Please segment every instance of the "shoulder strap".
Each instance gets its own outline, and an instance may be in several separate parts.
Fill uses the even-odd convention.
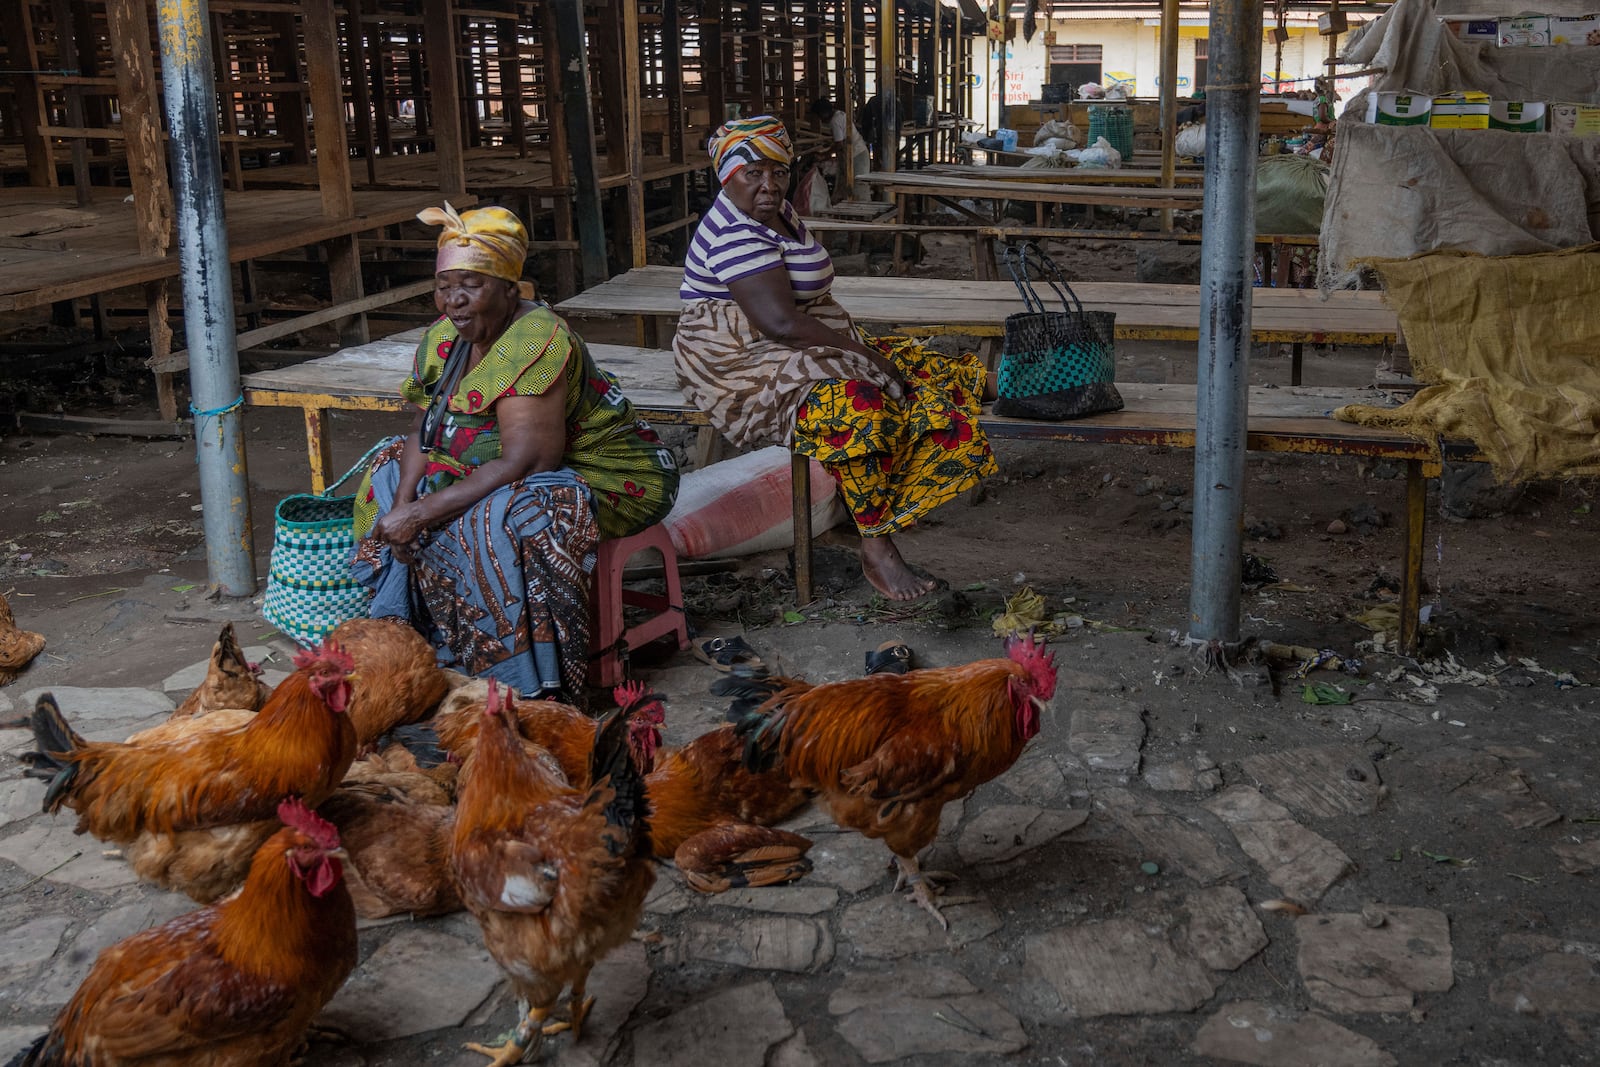
[[[397,436],[389,436],[380,440],[365,453],[357,463],[348,470],[339,478],[327,485],[319,495],[323,497],[330,497],[339,486],[365,468],[373,456],[382,449],[397,439]]]

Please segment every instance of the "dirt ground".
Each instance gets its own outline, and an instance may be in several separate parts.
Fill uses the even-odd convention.
[[[867,929],[890,890],[876,852],[863,882],[829,880],[830,857],[859,855],[815,815],[817,873],[800,884],[837,887],[836,903],[792,923],[813,924],[828,945],[799,963],[705,947],[709,927],[736,939],[768,913],[685,898],[648,914],[634,1006],[579,1058],[558,1039],[559,1062],[850,1064],[896,1059],[866,1037],[845,992],[893,1003],[905,1062],[1062,1064],[1339,1063],[1573,1064],[1598,1062],[1600,926],[1591,903],[1600,832],[1594,681],[1600,674],[1599,578],[1582,560],[1600,558],[1593,483],[1548,483],[1506,492],[1463,470],[1430,490],[1426,582],[1431,659],[1411,660],[1378,650],[1357,616],[1395,600],[1405,479],[1398,466],[1340,458],[1250,456],[1246,551],[1277,575],[1243,594],[1243,634],[1358,660],[1354,674],[1322,669],[1299,679],[1287,662],[1247,664],[1230,678],[1171,642],[1186,631],[1193,454],[1166,448],[996,444],[1002,468],[975,502],[949,506],[902,540],[908,560],[950,582],[950,591],[912,606],[887,605],[861,581],[844,534],[824,538],[820,600],[795,606],[783,552],[741,560],[736,572],[688,579],[691,621],[701,635],[740,632],[781,668],[823,680],[859,674],[863,650],[899,636],[930,666],[1000,654],[989,621],[1025,586],[1043,596],[1062,668],[1070,675],[1026,764],[969,799],[935,850],[989,910],[952,933],[897,951]],[[0,695],[0,705],[44,686],[159,688],[170,673],[204,658],[223,618],[239,620],[245,644],[288,648],[259,617],[259,601],[207,602],[196,468],[190,443],[102,437],[0,436],[0,583],[22,624],[48,635],[47,651]],[[1241,890],[1266,944],[1225,968],[1208,959],[1202,993],[1184,1003],[1127,1001],[1099,1013],[1071,965],[1100,958],[1108,987],[1136,944],[1096,957],[1083,939],[1114,930],[1179,948],[1163,989],[1193,970],[1173,924],[1219,886]],[[477,1063],[458,1044],[505,1030],[514,1010],[500,986],[436,1030],[316,1048],[313,1064]],[[258,574],[265,576],[274,501],[307,485],[303,435],[295,413],[245,411]],[[1219,798],[1261,791],[1349,861],[1322,894],[1285,890],[1306,854],[1229,835]],[[0,858],[0,930],[58,911],[80,929],[136,892],[68,886]],[[637,664],[668,695],[669,742],[720,721],[710,671],[684,654],[655,653]],[[96,389],[124,395],[101,410],[154,418],[149,387],[126,369],[103,363],[54,388],[84,414]],[[1127,343],[1118,347],[1120,380],[1193,382],[1193,345]],[[1306,353],[1306,385],[1369,385],[1382,354],[1370,349],[1311,349]],[[1015,853],[967,846],[985,819],[1086,812],[1084,825],[1042,837],[1018,828]],[[771,1038],[673,1027],[726,997],[734,1020],[760,986]],[[1312,925],[1350,921],[1374,937],[1370,954],[1328,979]],[[1128,248],[1074,246],[1059,257],[1077,278],[1133,279]],[[398,429],[394,417],[335,415],[335,458],[353,460],[375,436]],[[917,1046],[938,1006],[918,992],[989,1013],[973,1032]],[[51,1005],[0,993],[0,1035],[16,1041],[49,1021]],[[437,930],[471,943],[476,928],[462,918],[364,932],[363,956],[417,930]],[[931,238],[919,276],[967,277],[966,246]],[[19,982],[50,974],[64,957],[9,962],[0,936],[0,972]],[[1122,758],[1102,761],[1087,720],[1091,708],[1111,722]],[[1365,798],[1353,806],[1307,798],[1320,772]],[[1309,1027],[1267,1049],[1256,1010]],[[1253,359],[1251,382],[1288,384],[1288,357]],[[19,786],[0,820],[0,843],[28,827]],[[1445,917],[1442,948],[1435,929],[1379,944],[1425,912]],[[1229,1052],[1206,1033],[1249,1030],[1264,1047]],[[1308,681],[1344,690],[1354,704],[1306,703]],[[1220,867],[1197,855],[1185,832],[1207,839]],[[1287,896],[1310,908],[1298,919],[1270,904]],[[0,755],[0,783],[21,773],[9,754]],[[8,754],[24,738],[0,733]]]

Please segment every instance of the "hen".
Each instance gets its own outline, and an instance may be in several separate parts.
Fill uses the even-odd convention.
[[[516,704],[517,731],[531,747],[543,750],[555,759],[567,781],[576,789],[589,785],[590,761],[596,737],[597,720],[577,708],[553,701],[527,700]],[[457,760],[465,761],[473,752],[484,717],[489,682],[474,681],[451,692],[432,721],[439,745]],[[653,766],[665,715],[658,696],[641,686],[624,684],[613,691],[627,724],[628,736],[637,766],[644,770]]]
[[[17,677],[21,672],[44,648],[46,640],[43,635],[22,629],[16,625],[10,604],[4,595],[0,595],[0,686],[6,685]]]
[[[944,804],[967,795],[1010,768],[1039,729],[1042,709],[1054,694],[1057,673],[1052,654],[1030,637],[1009,639],[1006,658],[987,659],[961,666],[888,673],[814,686],[797,680],[774,678],[751,684],[766,687],[772,695],[760,706],[743,714],[737,731],[747,738],[746,765],[759,771],[778,766],[795,784],[819,790],[838,824],[886,842],[899,866],[896,890],[909,883],[917,901],[948,929],[916,855],[934,840]]]
[[[431,714],[451,687],[451,674],[438,667],[435,651],[419,633],[403,620],[392,618],[355,618],[342,623],[328,635],[351,657],[362,680],[349,710],[349,717],[363,751],[396,726],[419,721]]]
[[[711,894],[736,887],[778,885],[808,874],[812,866],[805,856],[812,844],[807,838],[769,825],[788,817],[811,801],[811,789],[792,785],[787,774],[776,772],[755,773],[742,764],[744,744],[729,725],[699,736],[682,748],[664,751],[645,780],[651,807],[651,837],[656,857],[673,861],[692,888]]]
[[[298,796],[314,807],[337,787],[356,754],[355,733],[345,713],[351,698],[352,661],[331,641],[315,652],[306,651],[295,656],[295,671],[279,685],[261,711],[240,726],[222,730],[199,730],[169,741],[140,744],[86,741],[71,730],[50,693],[40,696],[30,723],[40,750],[26,755],[30,776],[49,779],[42,809],[53,814],[65,804],[79,815],[75,831],[125,846],[146,833],[165,834],[239,824],[269,818],[283,797]]]
[[[174,720],[205,716],[220,709],[236,709],[255,711],[262,707],[272,689],[260,680],[261,667],[247,660],[236,638],[232,622],[225,624],[212,650],[210,661],[204,680],[175,710],[171,716]]]
[[[347,880],[357,913],[364,920],[405,913],[418,917],[442,915],[463,907],[449,871],[450,843],[455,815],[448,792],[423,772],[392,772],[376,757],[356,761],[341,787],[319,806],[318,812],[336,826],[349,857]]]
[[[341,874],[338,832],[293,798],[278,806],[283,825],[257,851],[239,894],[128,938],[103,951],[70,1001],[22,1059],[23,1067],[113,1067],[154,1064],[218,1067],[280,1067],[287,1064],[304,1030],[348,976],[357,962],[355,914]]]
[[[506,1067],[537,1051],[546,1031],[544,1025],[565,986],[572,989],[570,1029],[576,1042],[593,1001],[585,998],[587,976],[597,961],[630,938],[653,880],[644,782],[630,752],[625,719],[619,713],[604,721],[595,737],[588,775],[596,784],[585,790],[572,789],[527,753],[517,729],[516,710],[509,695],[502,707],[497,683],[490,681],[475,751],[463,775],[450,860],[465,904],[482,926],[486,946],[530,1008],[508,1043],[497,1049],[468,1046],[493,1057],[492,1067]],[[556,1023],[550,1033],[567,1027]]]

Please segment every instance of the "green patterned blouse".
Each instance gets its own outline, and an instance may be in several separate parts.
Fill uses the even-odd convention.
[[[676,499],[679,477],[675,458],[648,423],[638,417],[614,376],[597,366],[586,347],[547,306],[539,306],[513,322],[476,367],[463,376],[447,400],[437,448],[426,449],[425,493],[441,489],[502,454],[494,405],[501,396],[542,395],[553,387],[565,389],[566,448],[564,462],[592,488],[602,537],[629,536],[663,519]],[[416,352],[412,375],[401,385],[401,397],[422,408],[429,407],[429,390],[443,375],[458,333],[446,317],[430,326]],[[365,481],[356,496],[357,536],[365,536],[378,518]]]

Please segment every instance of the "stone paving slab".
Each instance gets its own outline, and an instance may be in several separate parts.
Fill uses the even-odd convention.
[[[804,1030],[796,1030],[792,1036],[772,1049],[767,1059],[766,1067],[820,1067],[819,1062],[810,1049]]]
[[[1128,774],[1137,772],[1140,761],[1140,750],[1146,731],[1141,705],[1120,697],[1100,694],[1075,694],[1067,748],[1086,763],[1091,770]]]
[[[1216,886],[1190,892],[1170,910],[1181,922],[1176,943],[1189,954],[1214,970],[1233,971],[1268,946],[1269,940],[1257,916],[1243,892],[1231,886]]]
[[[1444,913],[1428,909],[1382,905],[1367,909],[1382,916],[1382,925],[1373,928],[1368,917],[1358,913],[1304,915],[1295,920],[1295,932],[1299,939],[1298,966],[1307,990],[1320,1004],[1339,1012],[1408,1012],[1414,1004],[1414,993],[1448,991],[1454,983],[1449,923]]]
[[[940,967],[909,965],[884,973],[852,972],[828,1000],[828,1011],[837,1018],[839,1034],[870,1064],[884,1063],[907,1058],[946,1054],[1008,1054],[1025,1048],[1029,1042],[1018,1019],[995,997],[981,992],[961,974]]]
[[[686,925],[677,943],[678,962],[699,961],[721,963],[753,969],[808,973],[824,967],[833,959],[835,948],[834,939],[826,924],[795,916],[760,915],[733,922],[691,922]]]
[[[769,1048],[786,1041],[796,1032],[770,982],[761,981],[716,992],[665,1017],[637,1028],[633,1035],[634,1049],[649,1050],[648,1059],[636,1054],[634,1061],[660,1067],[765,1067]]]
[[[1286,808],[1269,800],[1252,786],[1231,786],[1202,805],[1218,816],[1229,828],[1243,851],[1265,870],[1269,881],[1293,901],[1308,907],[1317,903],[1334,882],[1354,869],[1353,861],[1331,841],[1295,822]]]
[[[18,778],[8,781],[0,781],[0,827],[41,814],[42,801],[46,786],[44,781]]]
[[[0,718],[6,718],[21,712],[14,712],[14,705],[12,697],[8,694],[4,692],[0,692]]]
[[[807,880],[834,885],[847,894],[856,894],[880,883],[891,884],[890,865],[894,857],[882,842],[870,839],[852,831],[818,833],[813,839],[814,845],[808,855],[813,864],[813,871]]]
[[[0,1062],[8,1062],[17,1053],[27,1047],[48,1029],[44,1026],[22,1026],[18,1027],[0,1027]]]
[[[596,1000],[586,1021],[580,1043],[573,1043],[568,1035],[558,1037],[546,1045],[545,1061],[553,1067],[596,1067],[608,1061],[620,1040],[621,1032],[634,1010],[647,993],[651,971],[648,953],[644,945],[636,941],[630,941],[609,954],[594,967],[589,976],[587,994]]]
[[[156,715],[170,715],[177,705],[169,696],[143,688],[104,688],[60,686],[30,689],[21,696],[22,708],[31,710],[41,694],[52,692],[65,718],[82,733],[81,723],[103,723],[146,718]]]
[[[658,876],[644,903],[644,911],[649,914],[662,915],[673,915],[690,907],[701,894],[684,886],[679,875],[674,871],[663,870],[658,871]]]
[[[107,947],[135,934],[162,924],[179,915],[195,910],[196,905],[184,896],[148,889],[142,897],[104,912],[73,937],[69,947],[57,953],[52,962],[20,997],[20,1003],[28,1007],[55,1009],[66,1003],[88,973],[99,953]]]
[[[1600,968],[1593,959],[1574,953],[1546,953],[1527,965],[1495,981],[1490,988],[1490,1001],[1501,1009],[1525,1015],[1548,1016],[1567,1014],[1600,1014]]]
[[[982,901],[943,907],[943,915],[949,923],[949,932],[940,929],[929,914],[903,891],[884,895],[856,903],[848,908],[839,922],[840,939],[852,945],[861,957],[877,959],[893,959],[923,953],[944,952],[986,937],[1000,929],[1002,922],[991,906]],[[951,892],[959,894],[959,886]]]
[[[1026,970],[1055,989],[1066,1015],[1076,1018],[1194,1010],[1207,1001],[1217,989],[1210,970],[1202,962],[1177,950],[1161,928],[1132,918],[1115,918],[1097,924],[1061,927],[1024,938]]]
[[[0,840],[0,858],[11,861],[31,875],[40,876],[52,882],[103,891],[133,884],[137,879],[130,867],[122,860],[105,858],[102,853],[106,846],[87,834],[79,836],[71,831],[78,817],[68,810],[56,816],[34,820],[18,833]]]
[[[958,854],[963,862],[970,865],[997,864],[1031,851],[1082,825],[1088,819],[1088,811],[1045,809],[1030,805],[994,805],[985,809],[961,831],[957,844]]]
[[[1568,841],[1560,842],[1552,846],[1552,850],[1557,857],[1563,869],[1569,873],[1580,874],[1594,871],[1600,867],[1600,839],[1583,841]]]
[[[1144,783],[1151,789],[1166,792],[1212,792],[1221,787],[1223,783],[1222,773],[1208,754],[1202,750],[1196,749],[1173,761],[1147,766],[1143,776]]]
[[[1206,885],[1243,877],[1247,872],[1243,866],[1221,853],[1212,837],[1155,798],[1137,794],[1125,789],[1104,789],[1096,792],[1095,801],[1109,816],[1138,841],[1146,857],[1165,866],[1175,866],[1197,883]]]
[[[1373,1041],[1320,1015],[1249,1001],[1238,1001],[1225,1006],[1203,1024],[1189,1050],[1196,1055],[1262,1067],[1305,1067],[1308,1063],[1322,1067],[1393,1067],[1398,1062]]]
[[[356,1042],[376,1042],[460,1026],[502,980],[501,972],[479,940],[472,943],[420,927],[398,932],[373,952],[353,973],[323,1011],[320,1021],[348,1033]]]
[[[1032,803],[1044,802],[1056,798],[1066,787],[1066,780],[1062,770],[1055,758],[1036,746],[1031,746],[1010,770],[997,781],[999,785],[1019,800]]]
[[[840,895],[837,889],[826,886],[814,886],[801,884],[730,890],[702,900],[705,904],[792,915],[815,915],[830,911],[837,905]]]
[[[1244,770],[1278,800],[1302,815],[1319,818],[1369,814],[1376,810],[1380,797],[1381,780],[1374,764],[1361,750],[1346,746],[1314,746],[1249,756],[1240,761]]]

